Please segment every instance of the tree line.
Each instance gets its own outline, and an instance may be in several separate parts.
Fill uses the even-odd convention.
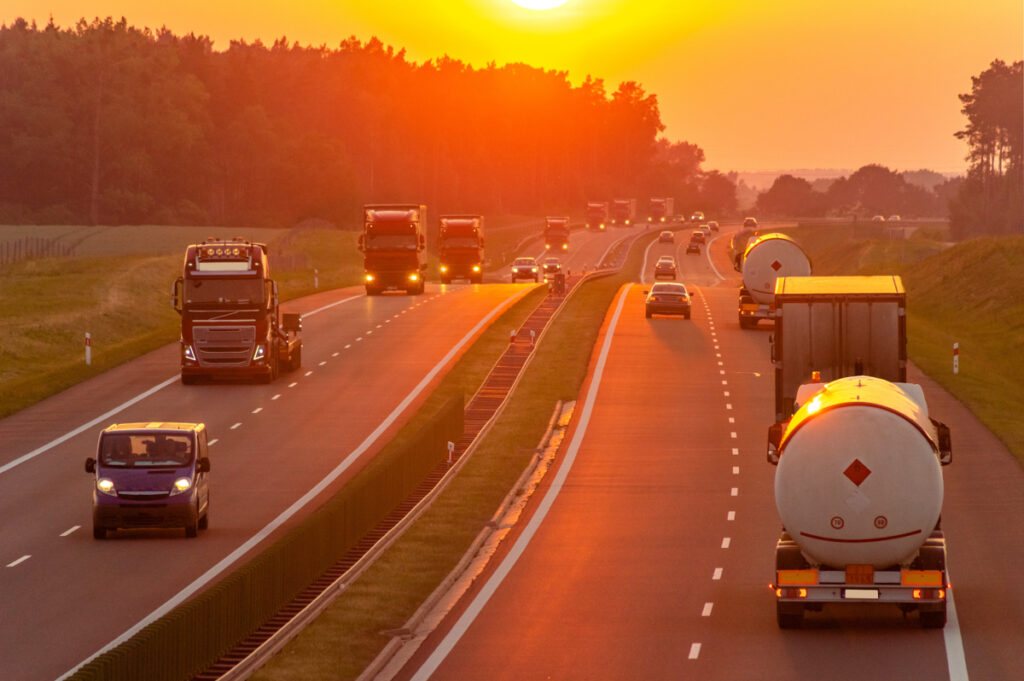
[[[517,64],[476,68],[448,56],[418,64],[375,38],[363,42],[351,36],[336,48],[301,46],[282,38],[269,45],[236,41],[220,52],[206,36],[132,27],[123,19],[106,18],[66,28],[17,20],[0,30],[0,223],[24,223],[289,225],[313,216],[345,224],[357,222],[359,205],[375,201],[425,202],[436,210],[532,214],[581,208],[586,200],[668,195],[697,206],[707,198],[725,210],[735,206],[735,189],[723,175],[701,172],[704,153],[697,145],[665,141],[657,99],[636,82],[624,82],[610,93],[602,80],[589,77],[574,87],[566,73]]]

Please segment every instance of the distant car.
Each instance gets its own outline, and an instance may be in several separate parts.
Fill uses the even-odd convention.
[[[711,231],[718,232],[720,228],[719,229],[719,224],[715,221],[711,221],[707,223]]]
[[[677,268],[675,260],[672,256],[661,256],[655,265],[654,276],[655,280],[662,277],[669,277],[675,280]]]
[[[701,251],[701,242],[693,237],[691,235],[691,238],[687,245],[686,252],[687,255],[692,253],[700,255]]]
[[[651,318],[653,314],[681,315],[688,320],[691,316],[691,301],[689,293],[684,285],[680,283],[673,283],[663,282],[653,284],[652,288],[646,292],[645,309],[645,318]]]
[[[698,229],[692,231],[690,240],[695,241],[701,244],[706,243],[706,236],[703,230]]]
[[[704,222],[705,218],[704,212],[696,211],[691,214],[690,219],[690,223],[700,223]]]
[[[514,260],[511,270],[511,278],[513,284],[519,279],[532,279],[536,282],[540,281],[539,267],[535,259],[531,257],[522,257]]]
[[[897,214],[898,215],[893,215],[889,216],[888,221],[891,222],[897,222],[901,221],[901,216]]]
[[[711,230],[710,226],[707,224],[701,224],[698,229],[705,235],[705,239],[710,236]]]
[[[744,228],[753,229],[757,229],[758,225],[756,218],[752,217],[748,217],[744,219],[743,226]]]
[[[659,242],[674,243],[674,233],[666,230],[661,232],[659,236]]]
[[[885,222],[886,220],[884,216],[882,215],[876,215],[872,217],[871,221],[874,222]]]
[[[544,277],[553,276],[562,271],[562,266],[559,259],[555,258],[547,258],[542,262]]]

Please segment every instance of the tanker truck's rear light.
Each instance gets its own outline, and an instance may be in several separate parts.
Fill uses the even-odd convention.
[[[944,600],[946,596],[946,591],[943,589],[913,589],[912,594],[913,599],[918,600]]]
[[[787,588],[776,588],[775,593],[778,598],[807,598],[807,588],[799,588],[789,587]]]
[[[821,381],[821,376],[820,371],[812,371],[812,373],[811,382],[816,383],[820,383]]]
[[[777,570],[777,585],[818,585],[818,570],[814,569],[803,569],[801,570]]]
[[[937,570],[903,570],[901,573],[901,582],[903,586],[924,587],[943,587],[942,572]]]

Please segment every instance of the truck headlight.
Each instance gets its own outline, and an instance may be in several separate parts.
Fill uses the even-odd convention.
[[[101,478],[97,480],[96,487],[99,492],[111,496],[117,496],[114,484],[112,480],[105,478]]]
[[[479,265],[475,265],[472,267],[472,271],[475,272],[480,272],[480,267]]]
[[[552,248],[551,247],[551,245],[549,244],[545,244],[545,248],[548,249]]]
[[[184,477],[182,477],[175,480],[170,492],[172,496],[186,492],[191,488],[192,484],[191,479]]]
[[[563,250],[567,250],[568,246],[568,244],[563,242],[562,247]]]
[[[191,345],[186,344],[184,347],[184,358],[188,361],[193,362],[197,362],[195,351]]]
[[[365,275],[365,281],[368,282],[372,282],[374,281],[374,277],[373,275],[369,273]]]
[[[448,267],[446,265],[442,265],[440,266],[440,270],[443,274],[444,273],[448,271]]]
[[[538,268],[534,267],[531,269],[533,270],[531,271],[535,273],[538,272]]]
[[[409,275],[409,280],[412,281],[418,281],[419,279],[419,275],[415,273],[413,273]]]
[[[265,356],[265,346],[262,344],[258,344],[255,349],[253,357],[253,361],[258,361],[262,360]]]

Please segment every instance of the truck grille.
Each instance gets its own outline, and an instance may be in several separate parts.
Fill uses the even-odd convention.
[[[200,366],[209,367],[248,366],[255,349],[255,326],[195,326],[193,332],[196,355]]]

